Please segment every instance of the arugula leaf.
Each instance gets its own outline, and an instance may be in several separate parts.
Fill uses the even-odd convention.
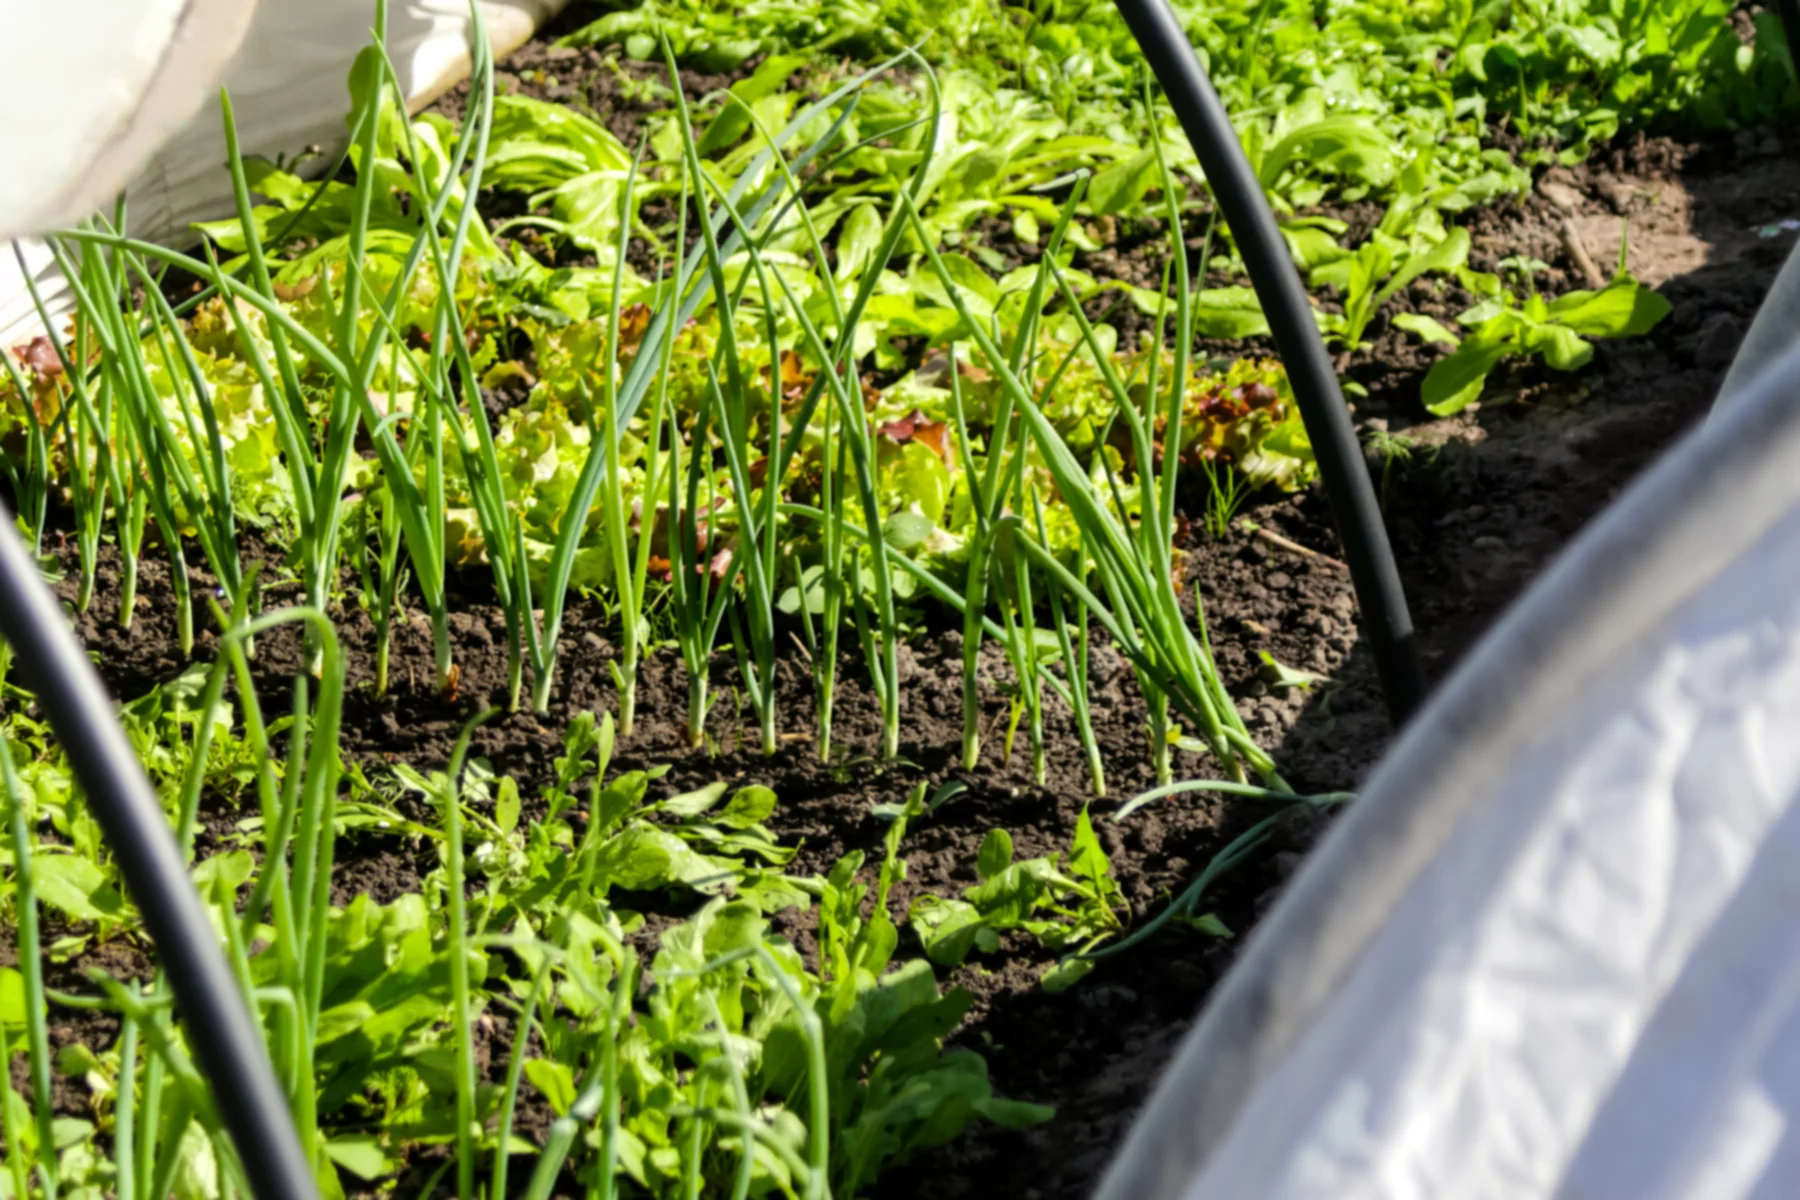
[[[1312,169],[1344,174],[1368,183],[1384,183],[1394,172],[1396,148],[1391,138],[1375,125],[1361,117],[1345,115],[1319,119],[1293,129],[1265,153],[1257,167],[1259,179],[1266,190],[1273,191],[1285,172],[1303,162]]]
[[[931,961],[946,966],[958,966],[977,946],[977,938],[983,931],[992,933],[983,913],[972,904],[963,900],[946,900],[927,894],[915,900],[909,912],[909,922]]]
[[[981,880],[991,880],[1011,866],[1013,858],[1013,841],[1005,829],[995,828],[986,835],[978,852],[977,870]]]
[[[751,829],[770,816],[776,805],[776,796],[772,790],[762,785],[752,785],[738,790],[732,797],[719,817],[719,823],[737,830]]]
[[[728,786],[724,781],[719,781],[699,789],[673,797],[656,805],[657,810],[669,812],[684,818],[694,817],[710,810],[724,795]]]
[[[1269,326],[1253,288],[1233,285],[1223,287],[1203,289],[1195,294],[1193,304],[1195,330],[1200,336],[1221,339],[1240,339],[1265,336],[1269,333]]]
[[[92,859],[71,854],[48,854],[40,852],[34,859],[32,870],[37,899],[74,921],[102,923],[121,919],[125,914],[123,899],[105,871]]]
[[[1003,829],[992,829],[984,839],[975,864],[981,883],[965,890],[960,901],[925,894],[914,900],[907,919],[932,962],[949,967],[959,964],[971,953],[997,950],[1000,932],[1023,930],[1053,949],[1090,949],[1123,927],[1116,910],[1124,904],[1108,858],[1084,808],[1071,839],[1067,874],[1059,866],[1057,855],[1014,862],[1012,837]],[[1045,972],[1046,987],[1066,988],[1089,971],[1084,959],[1069,959]]]
[[[1414,334],[1425,341],[1439,343],[1454,349],[1461,342],[1457,335],[1433,318],[1418,313],[1399,313],[1391,320],[1394,327]]]

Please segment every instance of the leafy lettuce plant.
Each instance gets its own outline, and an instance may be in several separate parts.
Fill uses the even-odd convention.
[[[1453,346],[1453,352],[1434,363],[1422,384],[1422,399],[1428,411],[1440,416],[1452,415],[1478,400],[1493,369],[1509,357],[1536,357],[1557,371],[1574,371],[1592,360],[1594,349],[1589,339],[1640,336],[1652,330],[1672,309],[1668,301],[1621,270],[1604,289],[1573,291],[1549,301],[1534,292],[1519,304],[1509,295],[1483,302],[1460,315],[1457,322],[1474,331],[1461,338],[1426,318],[1415,318],[1406,326],[1426,337]]]
[[[524,215],[502,224],[493,232],[503,235],[528,225],[548,230],[601,257],[601,266],[612,268],[621,226],[628,228],[637,218],[637,205],[624,202],[635,170],[632,154],[606,128],[571,108],[523,96],[505,95],[494,98],[492,139],[495,147],[488,161],[487,182],[494,187],[528,193],[529,208],[550,207],[550,216]],[[638,201],[653,194],[647,188]]]

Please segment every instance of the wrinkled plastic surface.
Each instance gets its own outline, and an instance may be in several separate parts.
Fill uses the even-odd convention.
[[[1735,1200],[1800,1194],[1786,1126],[1800,1091],[1800,793],[1800,511],[1694,598],[1571,719],[1525,750],[1402,899],[1329,1009],[1260,1088],[1188,1194],[1191,1200],[1254,1196],[1277,1200],[1512,1200],[1543,1196]]]
[[[82,0],[81,4],[12,0],[0,5],[0,48],[4,48],[4,70],[0,70],[0,159],[8,165],[0,174],[0,236],[33,232],[84,215],[116,192],[195,111],[241,43],[257,6],[257,0]]]
[[[288,161],[316,146],[329,156],[346,140],[347,76],[356,54],[370,43],[371,0],[263,0],[239,51],[225,72],[244,154]],[[127,184],[129,229],[132,235],[173,245],[190,240],[189,225],[231,215],[233,204],[216,88],[168,144]],[[420,109],[468,74],[470,20],[468,0],[395,0],[389,11],[387,46],[410,108]],[[527,41],[540,23],[562,8],[566,0],[482,0],[483,19],[497,57]],[[0,256],[0,347],[13,346],[43,333],[10,246]],[[73,310],[73,302],[44,245],[21,239],[26,265],[57,320]]]
[[[1800,339],[1800,245],[1798,243],[1785,262],[1744,336],[1715,400],[1716,409],[1727,409],[1768,365]]]
[[[1255,931],[1190,1032],[1102,1182],[1098,1200],[1199,1200],[1469,1197],[1760,1200],[1800,1195],[1800,1155],[1788,1119],[1800,1094],[1800,809],[1800,405],[1800,347],[1792,348],[1687,436],[1573,542],[1440,686]]]

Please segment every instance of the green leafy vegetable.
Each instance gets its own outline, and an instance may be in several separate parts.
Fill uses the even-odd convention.
[[[1603,290],[1570,292],[1550,302],[1534,294],[1516,309],[1503,301],[1488,301],[1462,314],[1457,320],[1474,329],[1452,353],[1433,365],[1422,386],[1424,405],[1440,417],[1460,411],[1478,398],[1491,371],[1505,358],[1519,356],[1541,357],[1553,370],[1572,371],[1591,361],[1594,349],[1587,339],[1638,336],[1648,332],[1672,310],[1668,301],[1623,273]]]

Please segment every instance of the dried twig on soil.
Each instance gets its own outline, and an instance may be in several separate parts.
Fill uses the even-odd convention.
[[[1538,192],[1562,213],[1559,231],[1564,249],[1589,288],[1597,290],[1603,288],[1607,281],[1587,249],[1583,238],[1574,220],[1579,204],[1580,196],[1574,189],[1547,179],[1539,182]]]
[[[1348,571],[1348,566],[1344,562],[1293,541],[1274,531],[1250,521],[1246,520],[1240,523],[1242,527],[1255,536],[1279,548],[1320,562],[1340,570]]]
[[[1580,272],[1588,287],[1595,290],[1605,288],[1607,280],[1587,251],[1580,233],[1572,217],[1565,216],[1561,223],[1560,230],[1565,250]]]

